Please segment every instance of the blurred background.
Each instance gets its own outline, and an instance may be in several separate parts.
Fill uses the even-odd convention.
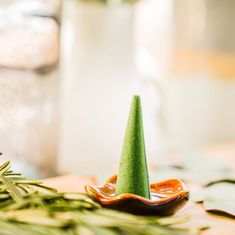
[[[3,154],[2,158],[11,159],[14,168],[31,177],[47,177],[65,173],[72,173],[80,175],[94,175],[100,178],[106,178],[116,173],[131,100],[133,94],[141,94],[142,102],[146,145],[150,170],[160,164],[171,164],[173,153],[180,151],[227,145],[233,148],[235,141],[235,42],[235,25],[235,0],[73,0],[0,0],[0,149]],[[234,151],[228,154],[234,160]]]

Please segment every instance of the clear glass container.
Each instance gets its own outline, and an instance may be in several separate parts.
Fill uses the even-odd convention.
[[[55,172],[55,163],[57,152],[56,141],[57,123],[57,94],[58,76],[57,67],[59,56],[60,12],[60,1],[56,0],[34,0],[30,1],[24,0],[19,1],[15,0],[4,0],[0,2],[0,111],[0,150],[4,155],[0,158],[5,158],[12,161],[13,167],[17,170],[24,171],[26,176],[37,177],[53,175]]]
[[[82,175],[94,175],[105,180],[117,170],[130,102],[133,92],[128,88],[132,86],[135,76],[133,54],[133,11],[134,6],[130,3],[123,3],[121,2],[111,5],[98,1],[74,1],[66,0],[63,6],[63,17],[62,32],[63,36],[62,45],[62,57],[61,76],[63,77],[61,85],[61,94],[63,98],[61,104],[61,108],[63,112],[61,115],[61,139],[59,147],[59,168],[60,172],[70,172]]]
[[[235,43],[235,31],[233,30],[235,26],[235,1],[231,0],[162,0],[156,1],[152,0],[140,1],[136,14],[136,60],[138,69],[143,79],[143,83],[147,83],[154,88],[159,100],[160,104],[157,108],[158,112],[153,113],[165,139],[168,147],[183,147],[204,145],[225,142],[230,142],[235,140],[235,109],[233,108],[235,100]]]

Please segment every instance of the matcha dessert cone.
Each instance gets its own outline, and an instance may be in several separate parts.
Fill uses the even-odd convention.
[[[139,96],[134,96],[132,102],[128,120],[127,129],[126,129],[124,141],[121,156],[120,163],[117,180],[116,189],[116,194],[119,195],[125,193],[129,193],[141,196],[150,199],[150,189],[146,156],[144,136],[142,117],[141,102]]]

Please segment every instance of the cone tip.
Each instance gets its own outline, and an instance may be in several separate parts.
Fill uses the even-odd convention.
[[[133,104],[137,105],[141,103],[141,99],[139,95],[133,95],[132,102]]]
[[[134,96],[133,94],[133,99],[135,100],[139,100],[140,98],[140,96],[135,94]]]

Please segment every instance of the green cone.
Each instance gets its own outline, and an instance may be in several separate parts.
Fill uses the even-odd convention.
[[[132,101],[131,108],[129,115],[127,128],[126,130],[122,152],[121,157],[118,175],[117,181],[116,190],[117,195],[125,193],[129,193],[141,196],[150,199],[150,190],[148,172],[146,160],[146,156],[143,127],[142,118],[141,102],[139,96],[134,96]]]

